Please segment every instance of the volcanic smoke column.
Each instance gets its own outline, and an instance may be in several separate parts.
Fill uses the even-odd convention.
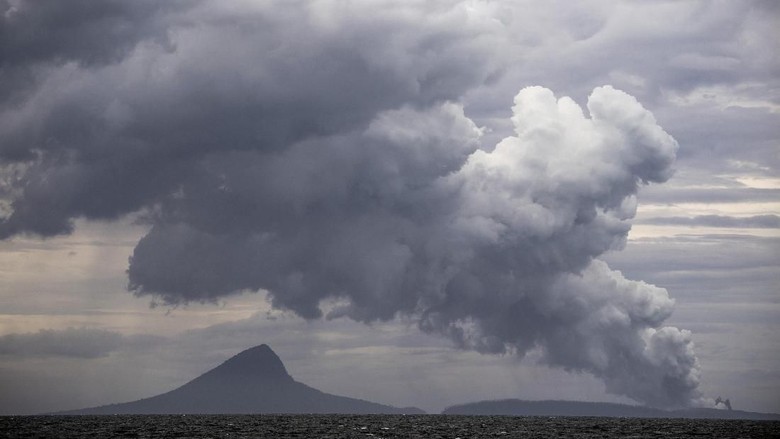
[[[151,294],[166,303],[208,300],[246,290],[267,289],[273,305],[309,319],[322,317],[321,302],[334,300],[343,305],[329,311],[328,318],[346,317],[365,322],[388,320],[399,314],[415,317],[423,331],[449,336],[460,347],[486,353],[524,354],[537,349],[549,366],[590,373],[604,381],[608,391],[655,407],[679,407],[697,403],[699,370],[689,332],[663,326],[674,306],[665,289],[626,279],[597,258],[606,251],[623,247],[636,209],[636,194],[640,185],[668,180],[678,144],[633,97],[608,86],[594,89],[587,103],[588,116],[570,97],[557,99],[550,90],[535,86],[520,91],[513,106],[515,133],[489,151],[478,148],[481,131],[457,104],[446,102],[424,107],[407,106],[378,113],[365,128],[295,143],[273,154],[247,153],[210,161],[206,176],[199,176],[198,185],[183,183],[180,197],[162,201],[152,229],[137,245],[129,269],[130,288],[138,295]]]
[[[596,258],[608,250],[622,247],[630,227],[627,221],[635,215],[638,185],[668,180],[678,144],[633,97],[609,87],[595,88],[588,101],[589,119],[569,97],[557,100],[548,89],[530,87],[516,95],[513,119],[516,135],[500,142],[492,152],[476,151],[459,171],[446,179],[447,184],[458,187],[459,206],[449,231],[450,254],[462,255],[445,286],[441,300],[427,308],[421,326],[427,330],[447,333],[463,346],[485,352],[513,352],[519,355],[540,347],[548,364],[568,370],[586,371],[604,380],[609,392],[630,397],[645,404],[667,408],[694,404],[700,395],[697,390],[699,370],[689,332],[661,325],[672,313],[673,303],[664,289],[627,279]]]

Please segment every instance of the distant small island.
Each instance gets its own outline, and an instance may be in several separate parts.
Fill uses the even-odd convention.
[[[519,416],[577,416],[610,417],[655,418],[729,419],[772,420],[780,420],[780,414],[760,413],[735,410],[704,408],[690,408],[675,410],[665,410],[647,407],[622,404],[595,402],[561,401],[552,400],[540,401],[530,401],[515,399],[483,401],[452,406],[445,409],[442,414],[459,415],[496,415]]]
[[[422,410],[414,407],[402,408],[326,393],[296,381],[290,376],[282,362],[269,346],[263,344],[244,351],[182,386],[167,393],[136,401],[61,412],[55,414],[62,415],[140,414],[261,414],[265,413],[304,414],[425,414]]]

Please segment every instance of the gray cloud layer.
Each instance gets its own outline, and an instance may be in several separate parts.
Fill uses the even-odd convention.
[[[717,215],[701,215],[692,217],[667,217],[649,218],[640,222],[644,224],[667,225],[685,225],[690,226],[748,228],[780,228],[780,217],[776,215],[758,215],[747,217],[736,217]]]
[[[754,202],[772,202],[780,198],[780,190],[772,188],[710,188],[706,189],[698,188],[682,188],[668,189],[660,187],[649,187],[647,191],[643,191],[641,195],[641,201],[651,203],[729,203]]]
[[[668,180],[678,144],[634,98],[609,86],[593,89],[585,111],[570,98],[556,98],[549,89],[529,86],[516,95],[512,115],[514,135],[481,150],[482,131],[456,102],[464,93],[497,77],[501,64],[493,50],[498,43],[496,23],[466,5],[443,2],[409,4],[405,9],[389,1],[337,12],[305,2],[261,3],[240,12],[221,2],[170,4],[164,12],[143,1],[131,7],[118,3],[97,14],[73,14],[74,41],[42,41],[22,35],[25,21],[60,27],[53,15],[56,2],[25,2],[5,14],[2,31],[12,36],[2,74],[24,76],[28,91],[5,100],[0,107],[0,158],[7,167],[0,190],[8,201],[6,217],[0,222],[0,238],[28,232],[46,236],[70,232],[73,218],[111,219],[140,210],[152,228],[136,247],[128,271],[130,290],[170,304],[214,300],[244,291],[268,290],[274,305],[310,319],[322,317],[322,302],[337,303],[328,315],[368,322],[412,315],[424,331],[446,335],[462,347],[488,353],[524,354],[538,348],[551,366],[590,373],[604,380],[608,390],[654,406],[685,406],[698,400],[698,367],[688,332],[663,326],[674,305],[664,289],[627,279],[595,258],[623,245],[635,212],[638,187]],[[83,42],[109,22],[132,23],[135,19],[150,24],[97,48]]]
[[[41,330],[35,333],[7,334],[0,337],[0,355],[11,355],[15,357],[45,357],[54,356],[84,358],[93,358],[102,357],[121,348],[159,343],[162,338],[149,335],[132,336],[128,337],[113,331],[81,327],[83,328],[70,328],[63,330]]]

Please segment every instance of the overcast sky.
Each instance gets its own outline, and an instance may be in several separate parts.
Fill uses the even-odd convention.
[[[668,407],[709,406],[721,395],[737,409],[780,413],[780,58],[780,4],[773,1],[404,1],[0,0],[0,414],[35,413],[133,400],[170,390],[247,348],[266,342],[277,352],[295,379],[328,392],[436,412],[451,404],[501,398],[609,401]]]

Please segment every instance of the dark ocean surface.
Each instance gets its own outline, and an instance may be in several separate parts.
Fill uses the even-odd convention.
[[[716,438],[757,438],[780,437],[780,421],[716,420],[567,417],[531,417],[431,415],[169,415],[107,415],[99,416],[0,416],[0,437],[5,438],[286,438],[525,438],[666,438],[689,437]]]

